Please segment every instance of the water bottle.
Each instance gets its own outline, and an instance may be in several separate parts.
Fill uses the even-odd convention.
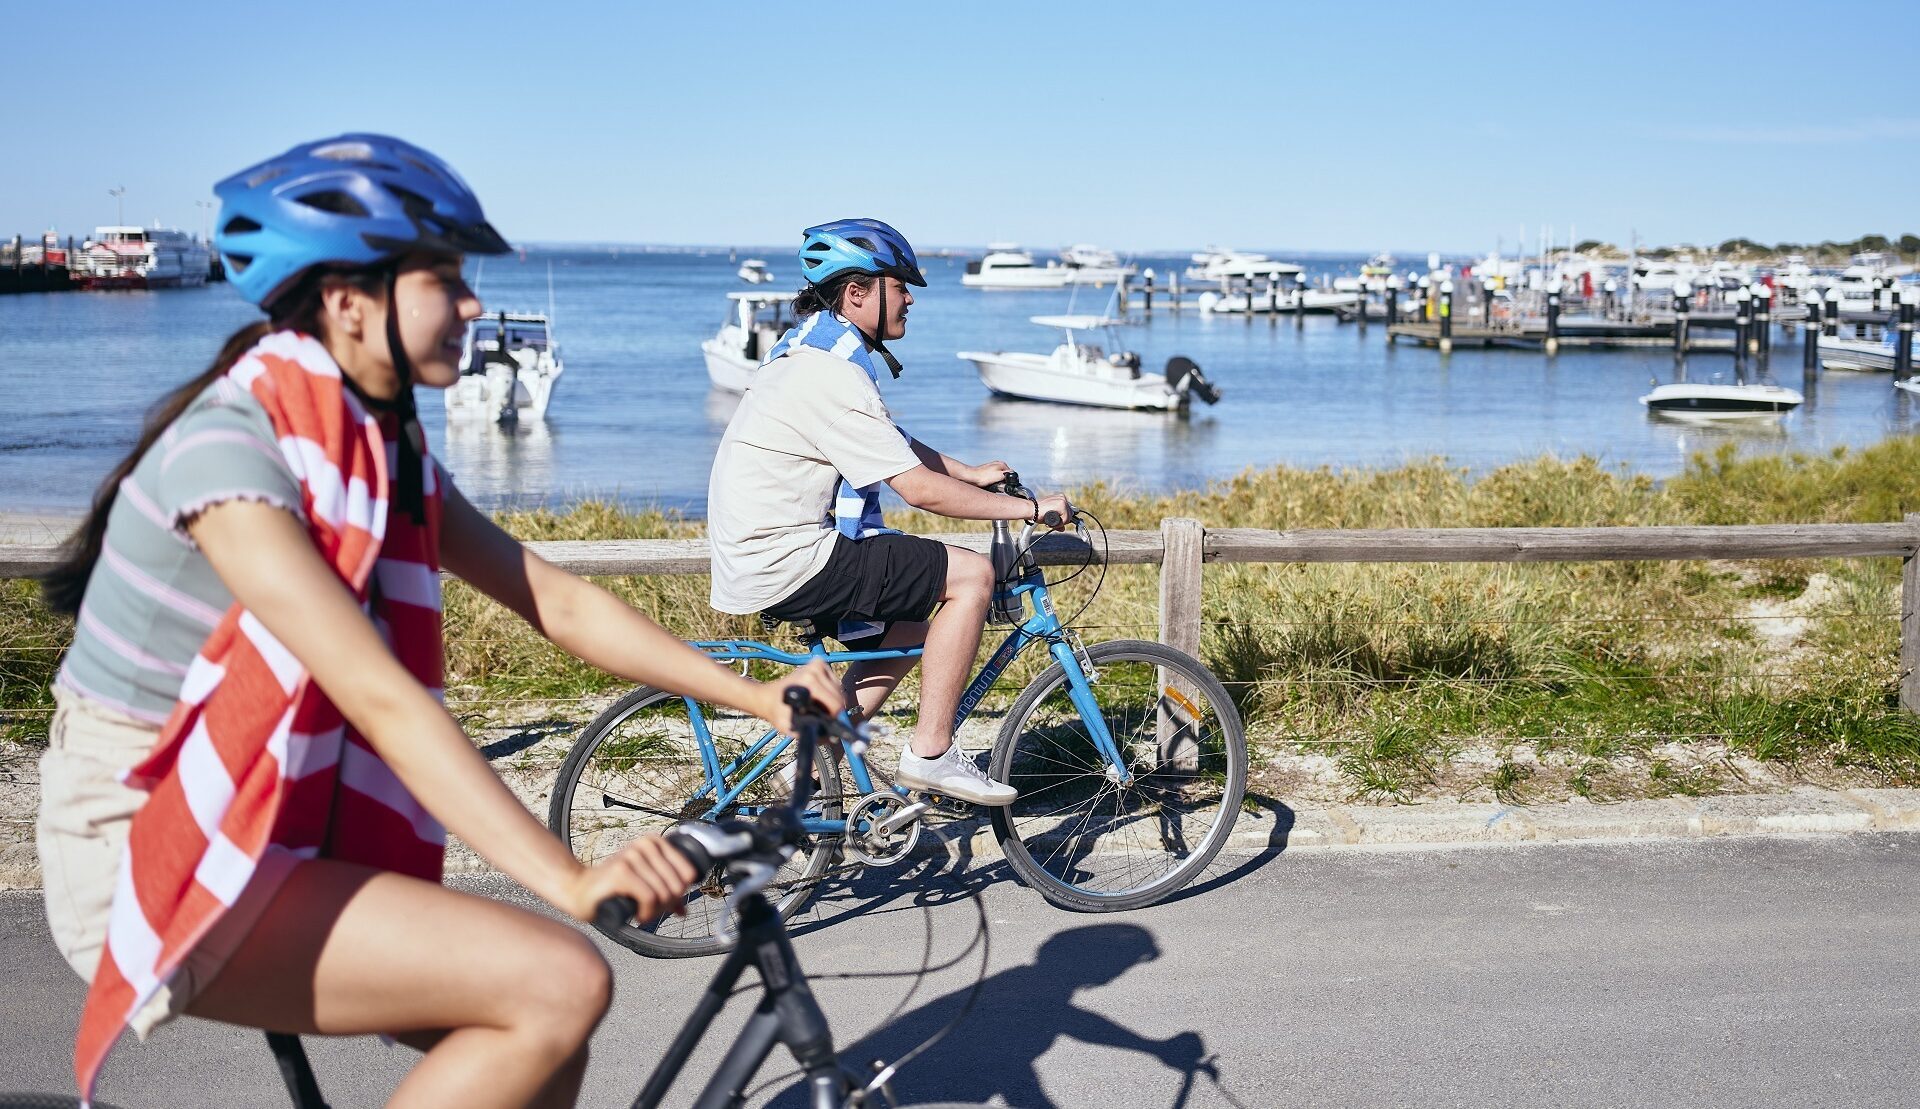
[[[1024,615],[1022,603],[1011,589],[1018,559],[1018,551],[1007,520],[995,520],[989,554],[994,576],[994,592],[988,615],[990,622],[998,624],[1017,624]]]

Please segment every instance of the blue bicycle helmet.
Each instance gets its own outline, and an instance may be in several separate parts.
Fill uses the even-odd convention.
[[[436,156],[412,144],[388,136],[355,133],[303,144],[220,181],[214,189],[222,204],[215,241],[231,284],[251,303],[266,308],[307,269],[322,262],[370,266],[409,252],[500,254],[511,248],[487,221],[477,198],[456,172]]]
[[[910,285],[925,287],[927,282],[918,265],[914,251],[903,235],[886,223],[869,217],[835,221],[805,229],[798,255],[803,276],[810,284],[819,285],[841,274],[891,275]]]

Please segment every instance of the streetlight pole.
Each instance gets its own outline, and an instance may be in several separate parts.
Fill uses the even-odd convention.
[[[213,211],[217,206],[215,202],[207,200],[195,200],[195,206],[202,209],[205,213],[203,220],[205,241],[211,246],[211,223]]]
[[[124,196],[127,190],[125,186],[121,185],[106,191],[116,199],[117,211],[117,224],[124,227]]]

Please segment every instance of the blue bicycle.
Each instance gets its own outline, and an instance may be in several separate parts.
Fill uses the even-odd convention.
[[[1032,524],[1016,537],[999,521],[992,545],[997,587],[990,618],[1012,627],[967,687],[956,710],[955,736],[973,716],[1002,716],[987,773],[1020,791],[1013,805],[987,810],[992,829],[1013,872],[1057,906],[1082,911],[1118,911],[1150,905],[1181,889],[1208,865],[1230,836],[1244,793],[1248,759],[1241,718],[1223,686],[1198,659],[1147,640],[1115,640],[1084,646],[1057,611],[1035,550]],[[676,821],[753,818],[793,793],[792,740],[737,712],[644,686],[623,696],[582,731],[563,764],[550,801],[549,826],[587,863],[606,856],[640,835],[660,832]],[[923,822],[933,817],[971,819],[971,807],[896,786],[857,752],[823,747],[813,773],[813,797],[802,819],[809,840],[766,889],[784,919],[801,910],[823,879],[843,871],[897,864],[913,856]],[[690,892],[686,915],[605,930],[615,941],[653,957],[715,954],[730,946],[722,911],[726,890],[717,873]],[[829,650],[811,627],[797,626],[806,649],[795,651],[748,639],[697,642],[715,661],[765,673],[823,658],[830,663],[919,656],[920,647],[864,651]],[[1042,647],[1053,661],[1005,707],[989,702],[992,689],[1024,651]],[[1073,521],[1087,559],[1075,574],[1098,559],[1084,516]],[[1000,491],[1025,495],[1011,473]]]

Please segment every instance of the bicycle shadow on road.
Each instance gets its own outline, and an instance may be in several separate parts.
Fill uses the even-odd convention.
[[[947,1037],[903,1067],[894,1087],[901,1104],[927,1101],[982,1102],[998,1097],[1003,1104],[1030,1109],[1059,1109],[1042,1085],[1038,1062],[1063,1038],[1138,1053],[1183,1076],[1181,1092],[1171,1104],[1184,1104],[1195,1076],[1207,1067],[1204,1042],[1198,1032],[1184,1031],[1161,1040],[1140,1034],[1096,1011],[1073,1004],[1078,992],[1108,984],[1162,955],[1158,944],[1146,929],[1129,923],[1101,923],[1057,933],[1042,944],[1031,962],[997,972],[983,982],[976,1005]],[[840,1061],[855,1073],[870,1074],[873,1059],[896,1063],[960,1015],[970,986],[930,1000],[856,1042],[840,1046]],[[805,1109],[805,1086],[795,1084],[768,1103],[770,1109]]]

